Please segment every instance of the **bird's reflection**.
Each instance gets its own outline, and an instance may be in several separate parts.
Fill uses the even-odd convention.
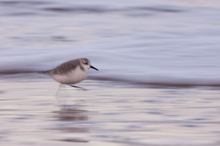
[[[80,109],[78,105],[77,108],[74,104],[74,106],[67,105],[69,106],[60,106],[60,110],[54,112],[54,117],[58,122],[59,123],[56,127],[56,130],[58,130],[64,133],[71,133],[71,137],[70,137],[59,139],[59,141],[72,142],[90,142],[87,139],[78,137],[78,134],[83,135],[87,135],[89,131],[89,128],[82,123],[86,123],[87,120],[88,122],[88,112],[85,110]]]
[[[86,112],[86,110],[78,109],[80,108],[75,106],[69,105],[62,105],[60,109],[61,110],[55,111],[57,120],[62,121],[83,121],[88,120],[87,110]]]

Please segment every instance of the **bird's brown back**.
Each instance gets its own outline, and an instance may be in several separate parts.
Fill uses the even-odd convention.
[[[55,74],[64,74],[69,72],[74,69],[78,66],[80,66],[80,60],[78,59],[74,59],[76,60],[71,60],[63,63],[52,70],[51,69],[50,73]]]

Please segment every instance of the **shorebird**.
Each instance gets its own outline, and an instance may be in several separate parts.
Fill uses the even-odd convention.
[[[53,69],[47,71],[48,74],[56,81],[60,83],[60,85],[64,85],[62,84],[68,85],[72,87],[80,88],[83,89],[83,88],[73,85],[77,83],[78,83],[87,78],[89,69],[91,68],[98,71],[98,69],[91,65],[89,59],[85,58],[79,58],[77,59],[68,61],[61,64]]]

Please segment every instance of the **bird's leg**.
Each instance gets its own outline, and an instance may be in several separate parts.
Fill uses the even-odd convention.
[[[62,107],[62,103],[63,104],[61,100],[59,100],[59,98],[58,93],[63,85],[64,84],[59,84],[59,85],[56,91],[56,100],[59,107],[61,105]]]
[[[58,93],[58,92],[62,86],[62,84],[59,84],[59,86],[56,91],[56,96]]]
[[[75,85],[69,84],[69,86],[80,89],[86,91],[87,89],[80,87]]]

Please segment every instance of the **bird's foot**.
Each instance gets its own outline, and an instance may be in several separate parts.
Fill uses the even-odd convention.
[[[70,84],[69,86],[79,89],[83,90],[84,91],[88,90],[86,89],[85,88],[74,85]]]

